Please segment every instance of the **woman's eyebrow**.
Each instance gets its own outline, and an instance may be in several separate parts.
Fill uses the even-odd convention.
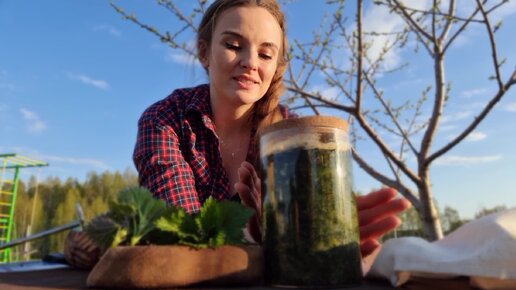
[[[229,35],[234,36],[238,38],[243,39],[244,37],[240,34],[236,32],[228,30],[221,32],[221,35]],[[271,42],[264,42],[259,45],[262,46],[267,47],[274,48],[277,50],[279,50],[279,48],[275,43]]]

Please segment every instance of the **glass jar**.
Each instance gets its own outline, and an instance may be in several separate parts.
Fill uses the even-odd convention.
[[[346,122],[339,118],[323,116],[314,116],[280,121],[260,131],[260,150],[263,202],[263,245],[265,260],[265,279],[267,284],[276,286],[317,287],[353,286],[361,283],[362,278],[359,231],[356,204],[352,189],[351,155]]]

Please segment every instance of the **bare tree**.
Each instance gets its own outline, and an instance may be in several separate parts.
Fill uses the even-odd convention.
[[[477,0],[472,10],[462,15],[458,14],[456,0],[429,0],[430,4],[418,9],[417,5],[427,1],[415,1],[383,0],[374,1],[374,5],[386,8],[403,23],[399,31],[364,31],[363,1],[357,0],[355,18],[350,24],[344,13],[345,0],[327,0],[325,5],[331,5],[332,14],[324,18],[318,31],[314,32],[312,40],[306,43],[292,39],[289,54],[291,61],[285,80],[289,93],[284,101],[296,109],[307,108],[317,115],[322,108],[328,108],[347,115],[352,126],[351,134],[353,145],[362,140],[374,143],[383,155],[388,169],[384,172],[370,165],[365,152],[360,152],[359,146],[354,146],[352,153],[354,159],[363,170],[380,182],[396,189],[411,202],[419,214],[425,235],[430,241],[442,238],[442,231],[437,210],[433,201],[430,170],[433,163],[460,143],[479,125],[516,82],[516,70],[511,71],[508,78],[503,76],[501,68],[505,61],[500,59],[496,44],[495,33],[502,23],[493,24],[490,15],[509,0],[490,1]],[[450,83],[445,78],[445,56],[460,35],[473,25],[483,26],[490,47],[492,63],[492,79],[496,84],[496,91],[458,135],[446,144],[437,148],[434,141],[447,103],[452,96]],[[421,58],[428,57],[432,63],[433,84],[424,86],[418,96],[402,101],[400,96],[387,96],[380,85],[381,78],[404,68],[404,64],[393,67],[386,64],[386,56],[396,50],[405,49],[413,46]],[[182,1],[158,0],[158,4],[170,11],[183,25],[173,33],[159,31],[112,3],[113,8],[124,17],[159,37],[164,42],[188,55],[195,57],[196,52],[182,37],[197,30],[196,24],[207,6],[206,0],[198,0],[197,7],[187,13],[177,5]],[[338,91],[337,97],[324,96],[323,91],[310,89],[316,76],[323,75],[327,85]],[[384,135],[395,136],[400,143],[390,147]],[[375,54],[370,52],[379,39],[384,41],[380,51]],[[415,160],[416,166],[409,166],[408,158]]]

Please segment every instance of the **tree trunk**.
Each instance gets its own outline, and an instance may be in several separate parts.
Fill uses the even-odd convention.
[[[420,194],[421,206],[419,213],[422,223],[423,230],[425,237],[428,241],[435,241],[441,239],[443,236],[441,225],[438,212],[437,212],[430,188],[430,183],[428,173],[428,169],[425,169],[424,172],[420,172],[421,182],[418,186],[419,194]]]

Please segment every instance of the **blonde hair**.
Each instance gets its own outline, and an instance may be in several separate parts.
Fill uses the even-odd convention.
[[[282,41],[281,50],[279,54],[277,68],[269,87],[266,93],[260,100],[255,103],[250,121],[259,128],[275,122],[282,119],[278,106],[280,98],[284,91],[283,76],[288,62],[287,55],[287,44],[285,18],[276,0],[217,0],[209,6],[204,15],[198,28],[197,41],[198,58],[202,61],[212,41],[212,36],[219,17],[224,11],[234,7],[253,6],[260,7],[266,9],[277,21],[282,31]]]

